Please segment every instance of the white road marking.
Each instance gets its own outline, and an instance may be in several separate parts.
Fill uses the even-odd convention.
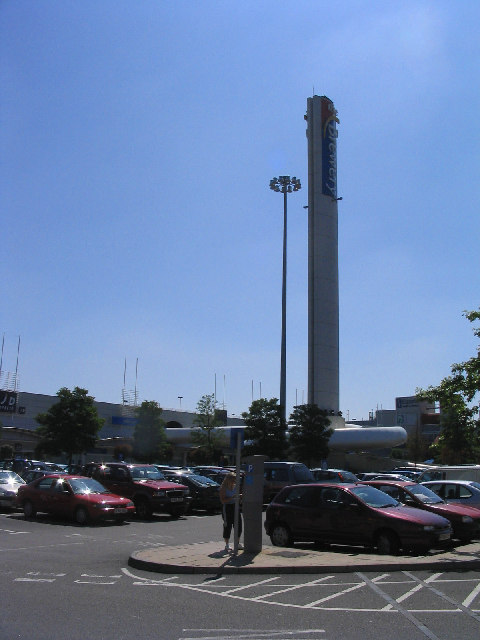
[[[377,595],[387,600],[390,604],[394,605],[394,608],[413,624],[427,637],[431,640],[440,640],[428,627],[421,622],[409,611],[401,606],[375,583],[371,580],[363,573],[357,572],[357,575],[369,585]]]
[[[302,589],[309,586],[314,585],[329,579],[333,578],[333,576],[325,576],[325,577],[302,584],[295,585],[290,587],[275,591],[274,592],[255,597],[256,598],[250,598],[249,600],[259,601],[265,598],[275,597],[278,594],[296,590]]]

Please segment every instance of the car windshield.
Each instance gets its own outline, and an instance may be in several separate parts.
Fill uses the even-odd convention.
[[[153,466],[146,465],[142,466],[131,467],[130,470],[132,477],[137,480],[151,480],[156,481],[161,480],[165,480],[164,474],[157,469],[157,468]]]
[[[83,478],[73,478],[68,481],[72,490],[74,494],[88,494],[97,493],[95,494],[109,493],[107,489],[100,483],[96,479],[90,478],[85,477]],[[58,481],[63,483],[63,480]]]
[[[408,491],[420,500],[423,504],[439,504],[444,502],[439,496],[427,487],[422,485],[417,485],[413,486],[409,486]]]
[[[377,508],[395,507],[401,503],[385,493],[375,488],[364,485],[365,486],[357,487],[351,489],[352,493],[359,498],[369,506]]]
[[[203,486],[219,486],[217,482],[216,482],[212,479],[205,476],[194,474],[188,474],[188,478],[195,482],[195,483],[199,484]]]
[[[15,483],[22,484],[26,482],[16,473],[12,471],[0,471],[0,484],[8,484],[13,482]]]

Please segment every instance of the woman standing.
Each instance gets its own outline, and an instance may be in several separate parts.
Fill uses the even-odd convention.
[[[230,549],[229,542],[232,530],[234,526],[235,510],[236,476],[234,473],[230,473],[225,476],[220,488],[220,500],[222,504],[223,528],[223,536],[225,543],[225,551],[229,553]],[[238,537],[240,537],[242,530],[242,520],[240,512],[239,514]],[[239,548],[244,548],[240,545],[239,543]]]

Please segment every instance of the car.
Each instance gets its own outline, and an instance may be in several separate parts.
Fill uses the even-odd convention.
[[[386,493],[403,504],[437,514],[446,518],[450,521],[453,529],[453,537],[464,543],[480,536],[480,510],[455,504],[448,504],[426,486],[415,482],[375,480],[361,481]]]
[[[426,551],[434,547],[442,546],[450,540],[452,529],[449,521],[438,515],[402,505],[395,499],[373,487],[363,484],[316,483],[290,486],[283,489],[266,508],[264,527],[274,546],[289,546],[298,541],[372,547],[382,554],[394,555],[400,550]]]
[[[314,468],[310,470],[316,482],[354,483],[358,482],[358,478],[356,475],[349,471],[337,469],[328,469]]]
[[[95,478],[112,492],[130,499],[134,502],[137,516],[141,518],[150,518],[154,513],[163,512],[169,513],[173,517],[180,517],[188,510],[190,499],[189,490],[187,486],[168,481],[155,465],[118,463],[89,463],[85,468],[84,472],[87,476]]]
[[[21,486],[17,495],[17,506],[23,510],[26,519],[35,517],[38,512],[43,512],[58,516],[69,518],[82,525],[103,520],[113,520],[117,522],[122,522],[133,515],[135,510],[134,504],[130,499],[114,494],[95,479],[76,475],[50,474]]]
[[[54,473],[62,476],[65,472],[58,471],[54,472],[46,470],[32,469],[33,470],[28,470],[24,472],[22,476],[27,484],[41,477]]]
[[[409,467],[396,467],[388,473],[398,473],[405,476],[411,480],[417,481],[420,476],[422,471]]]
[[[268,504],[278,493],[283,488],[290,485],[303,484],[316,481],[306,465],[302,463],[287,461],[280,461],[276,462],[268,461],[264,463],[264,480],[263,503]]]
[[[391,480],[408,481],[412,480],[408,477],[400,474],[386,473],[375,473],[371,472],[369,473],[361,473],[357,474],[358,480],[366,481],[367,480]]]
[[[190,510],[204,510],[210,513],[219,512],[221,509],[221,504],[219,496],[220,485],[214,480],[208,477],[192,473],[179,471],[169,471],[164,470],[164,474],[167,479],[173,482],[182,484],[189,488],[191,500],[189,507]]]
[[[422,483],[444,500],[449,503],[459,504],[474,507],[480,509],[480,483],[475,481],[461,480],[456,481],[452,480],[443,480],[441,481],[433,481]]]
[[[25,484],[25,480],[12,470],[0,470],[0,507],[11,509],[14,509],[16,505],[16,498],[19,487]]]

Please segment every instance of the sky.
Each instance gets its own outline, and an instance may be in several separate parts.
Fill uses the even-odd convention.
[[[53,395],[62,387],[83,387],[100,402],[121,402],[123,389],[137,391],[139,401],[155,400],[164,408],[194,410],[201,396],[212,393],[230,415],[241,415],[258,397],[279,398],[280,371],[283,197],[269,189],[270,179],[282,174],[299,177],[303,188],[288,199],[287,336],[287,411],[307,400],[307,148],[305,115],[308,96],[327,95],[338,109],[339,281],[340,309],[340,409],[348,420],[367,418],[370,411],[395,408],[395,397],[413,395],[417,388],[438,384],[453,364],[472,357],[477,348],[471,325],[461,314],[480,307],[479,221],[480,5],[476,0],[389,1],[363,0],[230,1],[196,0],[1,0],[0,5],[0,213],[3,230],[1,273],[3,285],[0,329],[3,339],[2,376],[17,372],[17,390]]]

